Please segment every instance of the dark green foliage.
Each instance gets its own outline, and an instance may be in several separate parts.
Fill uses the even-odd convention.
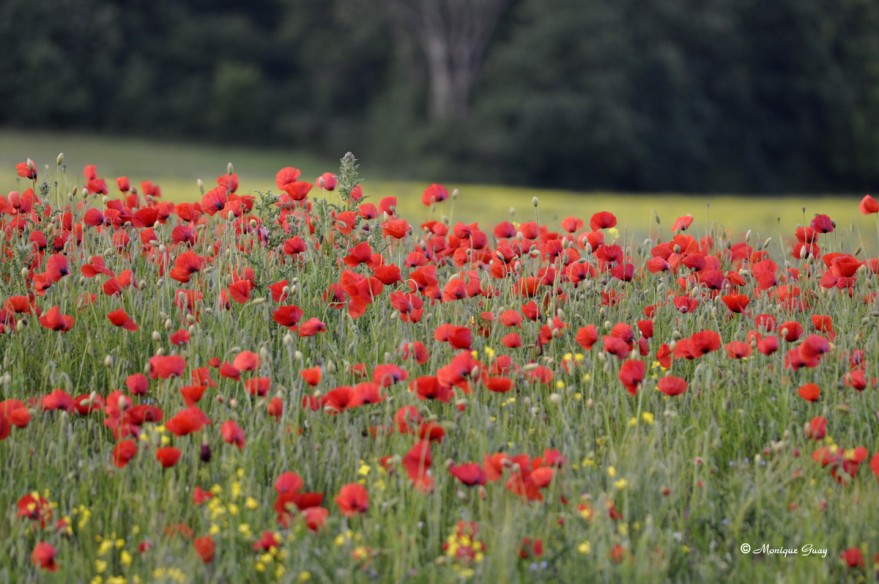
[[[355,149],[388,176],[476,180],[593,189],[755,192],[873,190],[879,177],[879,4],[874,0],[672,0],[650,3],[628,0],[514,0],[504,13],[478,66],[466,114],[430,115],[431,77],[419,32],[394,15],[392,7],[406,3],[357,0],[162,1],[80,0],[8,0],[0,5],[0,123],[5,126],[63,128],[234,143],[291,145],[325,155]]]

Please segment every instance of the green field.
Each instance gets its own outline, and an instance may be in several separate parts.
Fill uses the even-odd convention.
[[[748,198],[727,194],[683,195],[669,193],[635,194],[600,192],[578,192],[494,185],[456,184],[443,181],[442,177],[427,177],[425,183],[386,181],[370,170],[368,156],[363,156],[361,169],[366,197],[397,196],[400,212],[413,220],[430,219],[429,211],[421,205],[421,193],[428,182],[444,182],[449,189],[459,188],[459,199],[439,206],[437,212],[450,218],[452,222],[465,218],[489,227],[502,220],[525,221],[536,219],[531,198],[538,195],[540,221],[556,228],[563,217],[574,215],[586,219],[599,210],[611,211],[628,227],[637,231],[632,236],[658,235],[657,214],[666,233],[676,217],[689,213],[694,216],[693,231],[702,236],[710,229],[722,226],[730,236],[741,236],[750,228],[756,237],[790,238],[797,225],[807,223],[815,213],[828,214],[840,227],[854,230],[848,241],[857,242],[866,249],[872,249],[870,234],[875,230],[875,222],[858,214],[857,203],[864,193],[845,195],[792,195]],[[165,198],[175,201],[197,200],[200,195],[197,182],[200,178],[210,188],[215,178],[226,171],[225,162],[232,162],[240,180],[240,193],[274,190],[274,172],[287,165],[302,169],[305,180],[311,180],[324,171],[337,171],[338,160],[320,160],[310,155],[290,150],[246,148],[229,144],[202,145],[70,134],[3,130],[0,134],[0,192],[25,188],[15,175],[15,164],[28,157],[36,161],[43,172],[49,165],[53,171],[58,153],[63,152],[71,187],[80,179],[83,165],[96,163],[100,175],[109,179],[126,174],[134,185],[147,178],[160,185]]]
[[[248,212],[226,191],[200,213],[141,197],[125,208],[97,197],[57,200],[81,180],[81,165],[94,162],[110,185],[117,174],[156,180],[173,200],[197,198],[196,178],[212,182],[232,159],[245,191],[271,187],[277,166],[301,165],[311,177],[331,165],[292,154],[44,135],[3,134],[4,182],[15,188],[15,163],[29,156],[42,164],[35,181],[59,181],[43,201],[9,200],[0,214],[0,541],[0,582],[123,584],[210,582],[453,584],[491,582],[864,582],[874,580],[879,562],[879,475],[878,260],[846,253],[876,240],[874,216],[851,220],[859,199],[809,200],[807,214],[823,210],[841,222],[838,229],[816,222],[812,254],[791,259],[787,236],[804,213],[790,201],[685,198],[541,192],[538,208],[531,206],[532,190],[467,185],[438,211],[466,223],[496,221],[517,205],[517,220],[536,218],[556,229],[556,218],[608,209],[620,215],[616,228],[604,222],[602,244],[590,226],[552,239],[527,226],[484,237],[463,225],[442,234],[407,228],[424,216],[420,184],[367,182],[366,194],[400,196],[402,218],[374,217],[349,195],[359,178],[349,158],[339,171],[339,205],[322,199],[295,204],[260,197]],[[754,238],[747,247],[671,234],[670,220],[688,210],[695,214],[694,232],[704,235],[715,220],[781,234],[769,247]],[[54,151],[65,150],[70,169],[56,174]],[[650,232],[658,239],[634,252],[636,236]]]

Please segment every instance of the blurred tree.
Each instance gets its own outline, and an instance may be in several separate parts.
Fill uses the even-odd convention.
[[[436,177],[581,188],[748,192],[873,190],[879,179],[879,7],[878,0],[666,0],[650,3],[633,0],[386,0],[4,0],[0,7],[0,124],[268,144],[292,144],[328,156],[356,150],[370,167],[397,177]]]
[[[465,117],[468,112],[469,98],[496,26],[512,0],[388,0],[385,5],[401,29],[412,35],[422,47],[428,66],[430,82],[430,96],[428,110],[431,118],[437,120],[452,116]]]

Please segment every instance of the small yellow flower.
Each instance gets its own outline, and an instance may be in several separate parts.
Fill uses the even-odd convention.
[[[311,573],[307,571],[302,571],[298,574],[297,578],[299,582],[306,582],[310,580],[311,578]]]
[[[628,424],[630,427],[634,427],[637,426],[638,422],[638,418],[637,417],[633,417],[628,420]]]
[[[250,509],[248,510],[253,510],[258,508],[258,504],[256,500],[252,497],[248,497],[245,502],[245,508]]]
[[[607,468],[607,472],[608,476],[612,478],[616,476],[617,472],[614,466],[610,466]]]
[[[654,423],[655,418],[653,414],[649,412],[644,412],[641,414],[641,418],[646,424],[651,425]]]
[[[371,469],[370,470],[370,466],[366,464],[361,461],[360,467],[359,467],[358,471],[358,475],[362,477],[366,477],[369,473]]]
[[[615,488],[618,490],[622,490],[626,488],[629,482],[625,479],[618,479],[614,484]]]
[[[107,568],[107,562],[103,560],[96,560],[95,563],[95,570],[98,574],[102,574]]]
[[[120,562],[126,567],[130,566],[132,562],[132,556],[127,550],[123,550],[120,555]]]
[[[585,555],[589,554],[591,551],[591,543],[587,540],[579,544],[577,549],[580,554]]]

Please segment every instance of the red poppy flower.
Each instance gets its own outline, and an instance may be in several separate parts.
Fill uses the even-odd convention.
[[[134,321],[127,313],[124,309],[118,309],[107,314],[107,318],[117,327],[121,327],[129,331],[135,332],[139,330],[138,326]]]
[[[31,520],[40,523],[41,527],[46,527],[51,520],[53,515],[50,501],[38,494],[28,494],[21,497],[17,502],[17,517]]]
[[[309,385],[313,387],[317,386],[321,380],[322,372],[320,367],[314,367],[312,368],[304,369],[300,371],[300,375],[305,382]]]
[[[185,358],[175,355],[169,356],[155,356],[149,359],[150,378],[154,379],[159,378],[166,379],[172,376],[182,376],[186,366]]]
[[[644,378],[646,370],[645,362],[637,360],[628,360],[623,363],[619,373],[619,378],[628,392],[632,395],[636,395],[637,390]]]
[[[325,524],[329,514],[329,512],[326,508],[320,507],[308,507],[302,511],[308,529],[314,532],[319,531]]]
[[[181,455],[180,449],[172,446],[166,446],[168,447],[163,447],[156,450],[156,458],[163,468],[169,468],[176,465]]]
[[[807,425],[805,431],[806,437],[816,441],[824,439],[826,435],[827,425],[828,421],[826,417],[822,416],[818,416],[811,419]]]
[[[788,342],[794,342],[800,338],[804,331],[802,325],[795,321],[788,321],[781,324],[778,328],[783,338]]]
[[[188,343],[190,339],[190,333],[185,329],[181,329],[169,335],[169,339],[171,343],[177,346],[181,346]]]
[[[40,325],[47,329],[64,333],[68,332],[73,326],[75,321],[73,317],[69,315],[62,315],[58,307],[54,306],[38,318]]]
[[[690,227],[693,220],[693,215],[687,214],[676,219],[672,227],[672,232],[684,231]]]
[[[117,444],[113,451],[113,462],[116,467],[123,468],[137,455],[137,445],[135,441],[131,440],[126,440]]]
[[[228,287],[228,293],[232,300],[239,304],[245,304],[250,298],[250,294],[253,288],[253,283],[249,280],[237,280]]]
[[[259,552],[265,552],[270,550],[273,548],[277,549],[280,545],[281,541],[279,537],[274,533],[270,531],[265,531],[259,540],[256,541],[253,545],[253,550]]]
[[[230,420],[223,423],[221,427],[221,434],[224,441],[230,444],[235,444],[239,449],[243,449],[245,445],[245,436],[244,432],[241,428],[235,421]]]
[[[801,386],[798,390],[798,394],[805,400],[811,402],[817,401],[820,397],[820,390],[819,386],[813,383],[812,383]]]
[[[255,353],[248,351],[242,351],[235,357],[232,364],[234,368],[240,371],[256,371],[260,366],[260,357]]]
[[[598,334],[595,325],[590,324],[579,329],[574,340],[585,350],[591,350],[592,347],[598,339]]]
[[[487,481],[487,476],[482,466],[476,463],[466,463],[459,465],[452,465],[449,469],[450,473],[462,483],[468,487],[485,485]]]
[[[669,396],[675,396],[686,392],[688,386],[686,380],[679,377],[671,376],[667,376],[660,379],[658,383],[658,387],[659,391]]]
[[[731,312],[736,313],[743,313],[750,301],[750,299],[747,295],[741,294],[730,294],[722,297],[723,301]]]
[[[24,178],[32,180],[36,180],[38,175],[37,173],[36,164],[31,160],[29,159],[25,162],[21,162],[16,164],[16,169],[18,176]]]
[[[408,377],[407,371],[393,364],[384,364],[376,366],[374,370],[372,379],[374,383],[386,388],[401,381],[405,381]]]
[[[725,347],[728,356],[734,359],[743,359],[752,355],[752,347],[749,343],[741,341],[730,341]]]
[[[317,318],[311,318],[302,324],[299,329],[299,337],[310,337],[322,332],[326,331],[326,325]]]
[[[54,572],[58,570],[59,566],[56,562],[56,550],[54,546],[45,542],[39,542],[35,546],[31,557],[33,564],[43,570]]]
[[[72,412],[75,408],[74,399],[65,391],[60,389],[56,389],[43,397],[41,403],[42,409],[46,411],[64,410],[70,412]]]
[[[433,488],[434,483],[433,479],[429,474],[429,470],[432,464],[432,457],[430,447],[430,442],[426,440],[420,440],[409,450],[403,459],[402,464],[417,489],[424,492],[430,492]]]
[[[182,283],[187,283],[190,281],[192,274],[199,272],[205,263],[205,258],[190,251],[188,251],[179,255],[175,261],[174,266],[171,272],[170,277],[175,280]]]
[[[422,196],[422,201],[423,205],[428,206],[445,201],[449,195],[448,190],[442,185],[434,183],[426,188]]]
[[[341,512],[346,516],[353,516],[359,513],[366,513],[369,508],[369,494],[365,487],[356,483],[351,483],[343,486],[335,498],[335,500]]]
[[[851,547],[843,551],[840,555],[840,557],[845,564],[850,568],[864,568],[865,562],[861,550],[855,547]]]
[[[864,196],[859,205],[859,212],[866,215],[871,214],[879,213],[879,203],[871,196],[868,194]]]
[[[184,436],[199,431],[205,424],[209,424],[210,420],[202,410],[194,406],[190,406],[185,409],[180,411],[165,424],[166,429],[176,436]]]
[[[193,539],[193,545],[198,555],[204,564],[208,564],[213,561],[215,553],[216,545],[211,536],[207,535]]]
[[[590,220],[590,227],[593,231],[597,231],[601,229],[612,228],[616,226],[617,220],[614,214],[606,211],[602,211],[594,214]]]

